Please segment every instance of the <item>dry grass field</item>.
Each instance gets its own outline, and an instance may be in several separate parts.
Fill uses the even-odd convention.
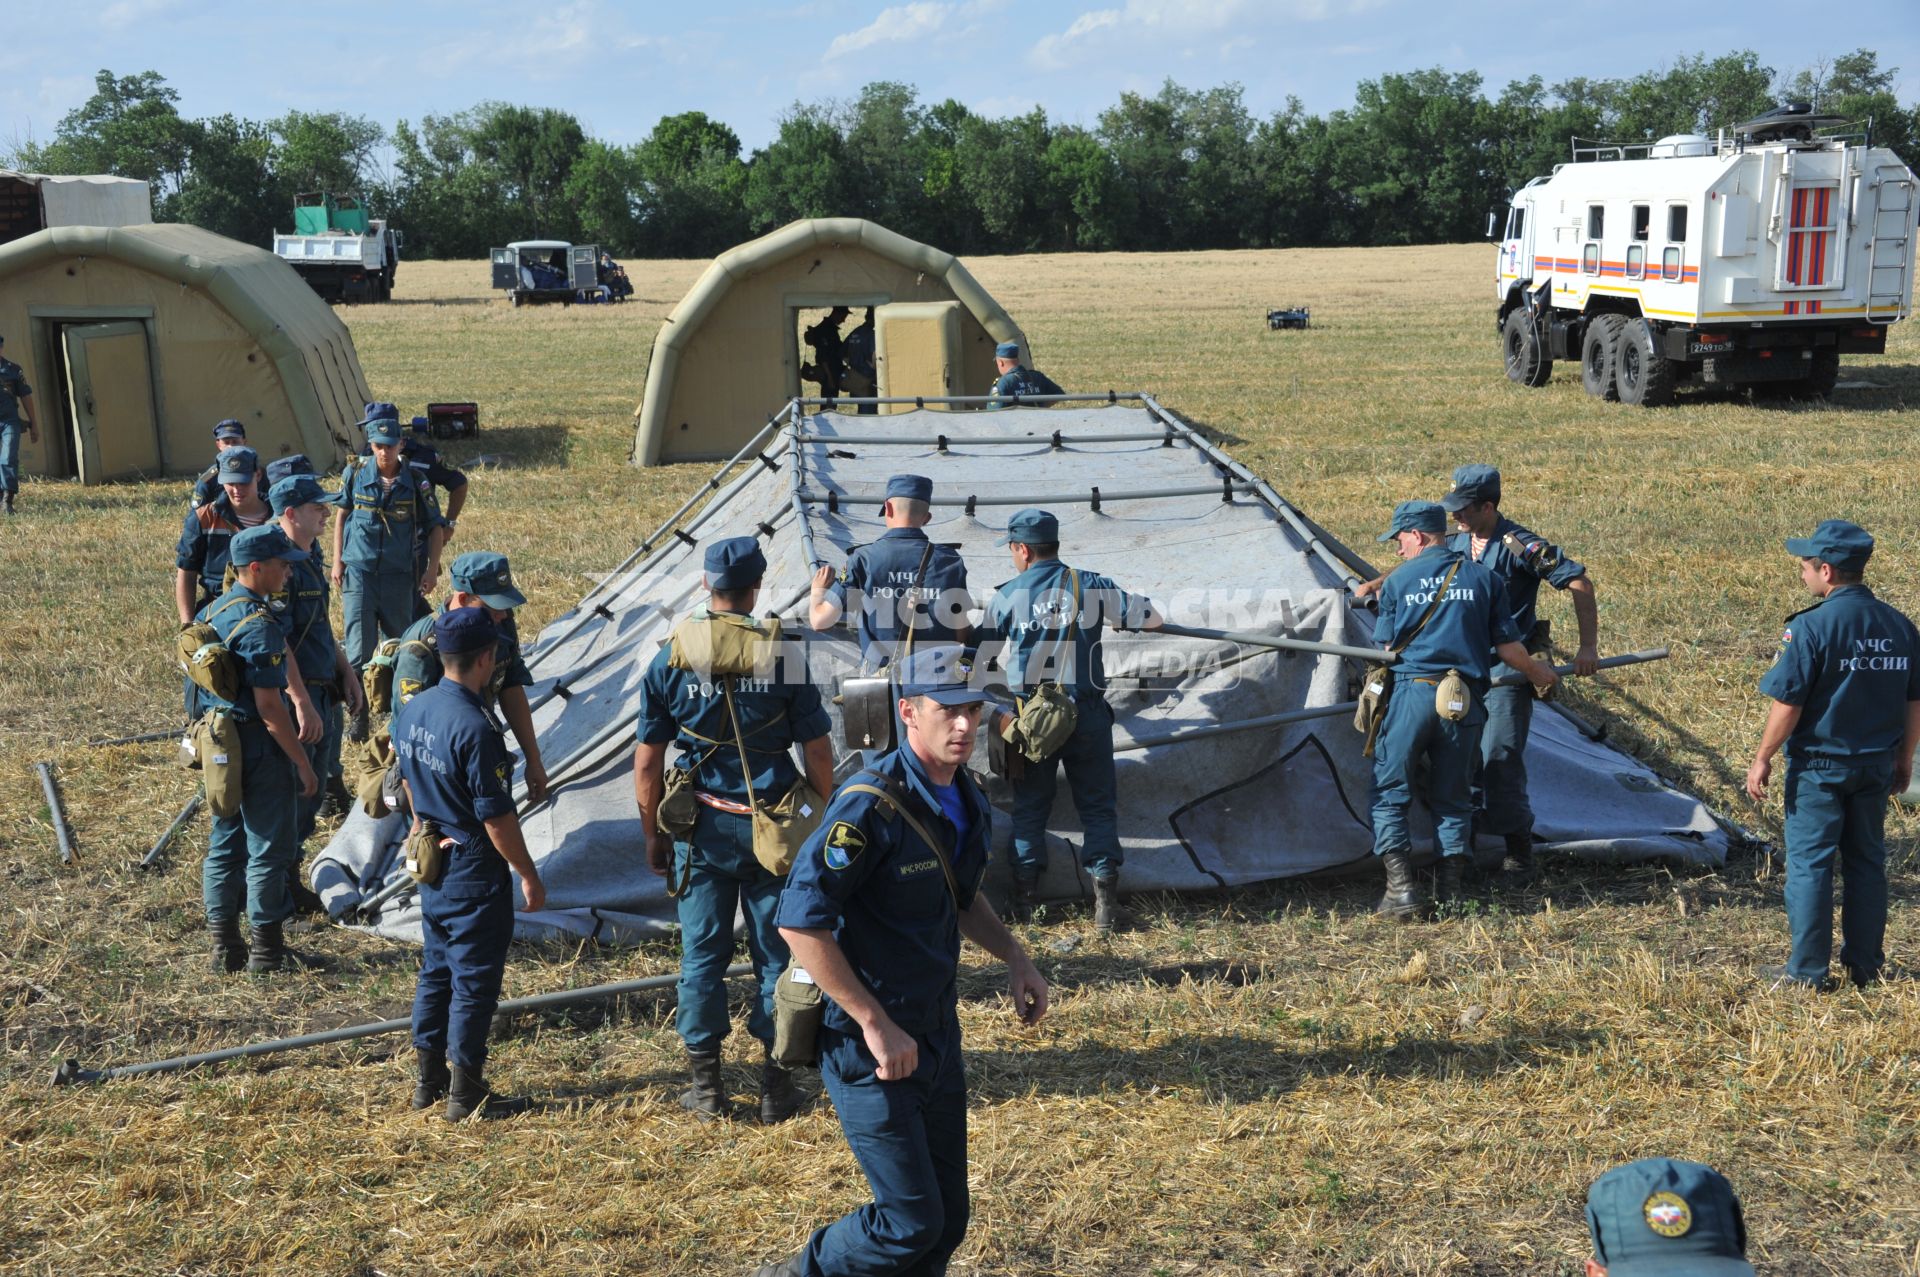
[[[962,983],[972,1089],[974,1225],[955,1272],[1029,1274],[1572,1274],[1585,1254],[1584,1187],[1609,1164],[1660,1153],[1711,1161],[1739,1187],[1763,1273],[1920,1274],[1920,980],[1819,997],[1769,991],[1752,970],[1786,952],[1777,878],[1751,853],[1714,875],[1554,864],[1534,887],[1433,925],[1398,927],[1371,919],[1372,883],[1283,884],[1226,897],[1143,900],[1143,927],[1103,942],[1077,913],[1026,933],[1059,997],[1043,1027],[1018,1030],[977,950]],[[406,1108],[411,1055],[397,1036],[181,1075],[54,1091],[46,1077],[64,1055],[95,1068],[405,1013],[416,951],[334,927],[298,937],[333,969],[264,983],[209,974],[199,906],[200,821],[154,874],[133,865],[193,789],[164,746],[86,749],[84,739],[171,725],[171,560],[185,487],[179,482],[90,489],[30,482],[0,552],[0,1270],[30,1273],[737,1273],[788,1251],[866,1192],[824,1101],[783,1127],[693,1124],[674,1107],[681,1064],[668,1001],[648,997],[499,1023],[491,1073],[540,1107],[512,1123],[455,1128]],[[1697,397],[1655,413],[1592,402],[1566,366],[1542,392],[1505,382],[1494,343],[1485,246],[1424,249],[970,259],[969,267],[1030,333],[1039,365],[1071,389],[1144,388],[1196,422],[1363,553],[1397,499],[1438,494],[1459,461],[1499,463],[1514,514],[1569,546],[1594,572],[1606,650],[1671,645],[1676,659],[1575,689],[1574,705],[1762,837],[1778,836],[1779,803],[1755,810],[1736,790],[1763,715],[1754,687],[1800,586],[1778,538],[1839,514],[1880,534],[1872,580],[1897,604],[1920,610],[1913,431],[1920,418],[1920,333],[1903,326],[1885,360],[1848,360],[1831,405],[1771,407]],[[484,451],[512,464],[477,472],[456,547],[505,550],[531,595],[529,632],[560,612],[703,479],[706,468],[628,469],[632,413],[652,332],[704,264],[636,262],[634,305],[514,311],[485,290],[482,263],[407,263],[396,304],[345,312],[373,388],[411,413],[429,398],[481,401]],[[671,945],[636,950],[515,949],[508,996],[673,970]],[[1920,968],[1920,820],[1893,817],[1894,961]],[[63,867],[31,766],[56,760],[81,855]],[[1265,306],[1311,304],[1311,332],[1269,334]],[[729,1082],[746,1098],[755,1059],[742,1031],[729,1041]]]

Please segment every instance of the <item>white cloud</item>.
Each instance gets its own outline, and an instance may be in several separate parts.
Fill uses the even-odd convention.
[[[177,7],[179,0],[119,0],[102,12],[99,21],[101,26],[108,29],[133,24],[143,19],[158,16]]]
[[[930,35],[942,28],[961,6],[932,0],[917,0],[917,2],[884,9],[867,27],[835,37],[826,52],[826,57],[832,59],[882,44],[912,41]]]
[[[1123,7],[1083,11],[1063,32],[1042,36],[1028,52],[1028,62],[1043,69],[1062,70],[1095,47],[1107,49],[1126,41],[1148,41],[1159,54],[1195,52],[1202,37],[1212,43],[1224,32],[1229,39],[1215,46],[1223,56],[1255,45],[1258,39],[1247,29],[1277,21],[1318,21],[1377,7],[1383,0],[1127,0]]]

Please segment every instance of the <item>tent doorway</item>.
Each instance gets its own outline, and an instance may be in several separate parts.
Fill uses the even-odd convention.
[[[794,333],[797,374],[795,394],[830,399],[849,392],[846,383],[845,337],[855,324],[845,306],[789,306],[790,332]]]
[[[62,435],[66,444],[65,473],[88,484],[160,474],[164,464],[155,399],[147,321],[137,318],[54,324],[52,352],[60,367],[58,405],[64,417]]]

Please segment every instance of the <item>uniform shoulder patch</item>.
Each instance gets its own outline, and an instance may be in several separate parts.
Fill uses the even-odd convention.
[[[1678,1238],[1690,1231],[1693,1221],[1691,1210],[1687,1202],[1677,1194],[1664,1191],[1652,1194],[1643,1204],[1643,1213],[1648,1225],[1655,1233],[1667,1238]]]
[[[849,867],[866,848],[866,839],[862,830],[855,824],[845,821],[837,821],[830,827],[824,840],[823,859],[829,869],[843,870]]]

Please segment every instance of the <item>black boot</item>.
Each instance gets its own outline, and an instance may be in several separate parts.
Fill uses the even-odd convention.
[[[291,950],[285,943],[283,923],[270,923],[254,927],[252,951],[245,966],[249,974],[266,974],[296,971],[318,966],[316,962]]]
[[[1533,839],[1530,831],[1505,835],[1506,851],[1500,867],[1502,872],[1510,877],[1522,879],[1531,877],[1534,871]]]
[[[1125,915],[1119,903],[1118,880],[1117,876],[1108,878],[1093,878],[1095,900],[1094,925],[1098,933],[1109,934],[1118,929],[1124,928],[1126,921]]]
[[[328,913],[319,895],[306,885],[305,878],[301,865],[297,862],[289,870],[289,892],[293,901],[295,916],[325,918]]]
[[[1023,923],[1033,921],[1037,907],[1037,875],[1026,875],[1015,873],[1013,877],[1009,907],[1010,920]]]
[[[530,1102],[526,1098],[499,1096],[493,1093],[484,1081],[483,1068],[469,1070],[457,1064],[451,1066],[445,1109],[446,1121],[460,1122],[475,1114],[483,1120],[493,1120],[512,1116],[529,1110]]]
[[[777,1124],[793,1116],[801,1106],[801,1097],[794,1083],[792,1073],[770,1057],[764,1061],[759,1100],[760,1121],[764,1124]]]
[[[351,811],[355,798],[346,788],[343,778],[339,776],[330,776],[325,783],[325,796],[319,811],[320,817],[330,819],[344,818]]]
[[[209,917],[208,926],[213,939],[212,950],[212,969],[217,974],[236,974],[248,968],[249,950],[240,933],[238,918],[233,917]]]
[[[412,1107],[416,1110],[426,1110],[449,1094],[451,1075],[444,1053],[416,1048],[418,1076],[412,1099]]]
[[[1459,903],[1466,898],[1464,887],[1466,856],[1442,856],[1436,871],[1436,899],[1441,904]]]
[[[361,744],[367,741],[371,733],[369,709],[363,704],[360,710],[349,719],[344,732],[346,740],[355,744]]]
[[[680,1096],[679,1104],[703,1120],[713,1120],[726,1116],[725,1100],[721,1079],[721,1065],[719,1051],[708,1054],[687,1053],[691,1084]]]
[[[1376,914],[1406,920],[1420,916],[1427,910],[1427,903],[1420,895],[1415,883],[1409,854],[1404,852],[1387,852],[1381,858],[1386,880],[1385,891],[1375,909]]]

